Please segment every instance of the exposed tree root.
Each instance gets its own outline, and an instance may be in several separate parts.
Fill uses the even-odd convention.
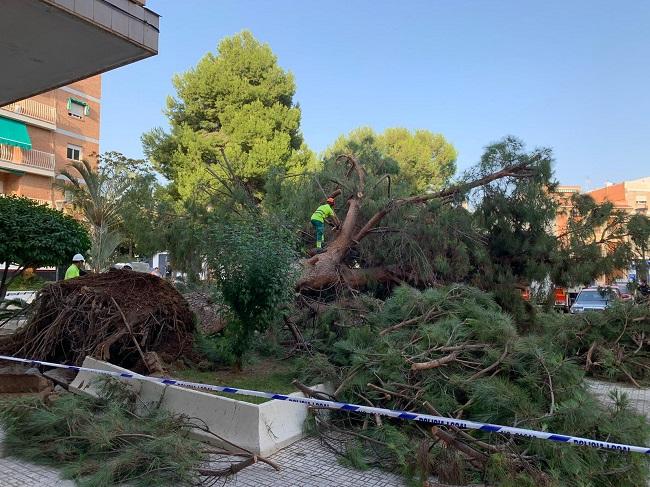
[[[145,352],[156,352],[166,361],[172,361],[182,354],[191,352],[194,325],[193,318],[186,301],[168,282],[155,276],[126,270],[114,270],[107,273],[87,276],[49,284],[40,292],[32,306],[27,324],[14,335],[0,338],[0,352],[9,355],[17,355],[42,360],[80,365],[86,355],[90,355],[131,369],[137,364],[146,370]]]

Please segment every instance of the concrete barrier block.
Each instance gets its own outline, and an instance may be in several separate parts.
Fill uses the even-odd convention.
[[[253,404],[232,398],[172,385],[166,385],[153,382],[121,379],[131,387],[140,397],[143,408],[158,405],[166,410],[192,418],[198,423],[205,424],[216,436],[199,429],[194,429],[193,434],[196,438],[232,450],[234,445],[259,455],[268,456],[304,437],[304,422],[307,417],[308,409],[306,405],[277,400],[271,400],[261,404]],[[81,371],[70,386],[70,390],[97,396],[95,384],[96,376],[92,373]],[[83,362],[83,367],[119,372],[131,372],[126,369],[88,357]],[[318,385],[313,388],[320,391],[327,391],[324,385]],[[304,397],[303,393],[297,392],[290,395],[296,397]]]
[[[106,377],[86,371],[80,371],[68,387],[70,391],[97,397],[97,380],[101,377]],[[127,369],[89,357],[85,357],[82,367],[91,368],[113,372],[133,373]],[[122,382],[134,392],[139,394],[142,382],[138,381],[123,379],[117,379]]]

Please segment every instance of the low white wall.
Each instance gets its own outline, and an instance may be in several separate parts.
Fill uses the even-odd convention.
[[[170,386],[146,381],[122,380],[138,393],[143,402],[150,404],[160,403],[161,407],[173,412],[202,420],[212,432],[223,438],[227,442],[220,441],[208,433],[194,429],[194,434],[201,440],[227,447],[229,442],[256,454],[267,456],[304,437],[303,426],[308,410],[306,405],[277,400],[271,400],[259,405],[177,386]],[[81,371],[70,386],[71,390],[96,395],[93,382],[98,375]],[[84,367],[121,372],[131,372],[117,366],[88,357],[83,362]],[[290,396],[304,397],[302,393],[298,392]],[[320,385],[313,388],[322,391],[325,387]]]

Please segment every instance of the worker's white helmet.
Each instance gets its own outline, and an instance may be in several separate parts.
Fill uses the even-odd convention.
[[[85,262],[83,255],[79,254],[75,254],[73,257],[72,261],[75,262]]]

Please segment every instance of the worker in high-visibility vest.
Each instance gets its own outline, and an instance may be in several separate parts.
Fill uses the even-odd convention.
[[[314,227],[316,235],[316,248],[321,250],[324,240],[324,224],[327,219],[331,218],[334,222],[335,226],[339,226],[340,223],[333,209],[335,202],[334,198],[329,197],[326,202],[318,207],[311,217],[311,222]]]
[[[75,254],[72,260],[72,264],[67,268],[64,279],[65,280],[78,277],[81,275],[83,265],[85,261],[84,257],[80,254]]]

